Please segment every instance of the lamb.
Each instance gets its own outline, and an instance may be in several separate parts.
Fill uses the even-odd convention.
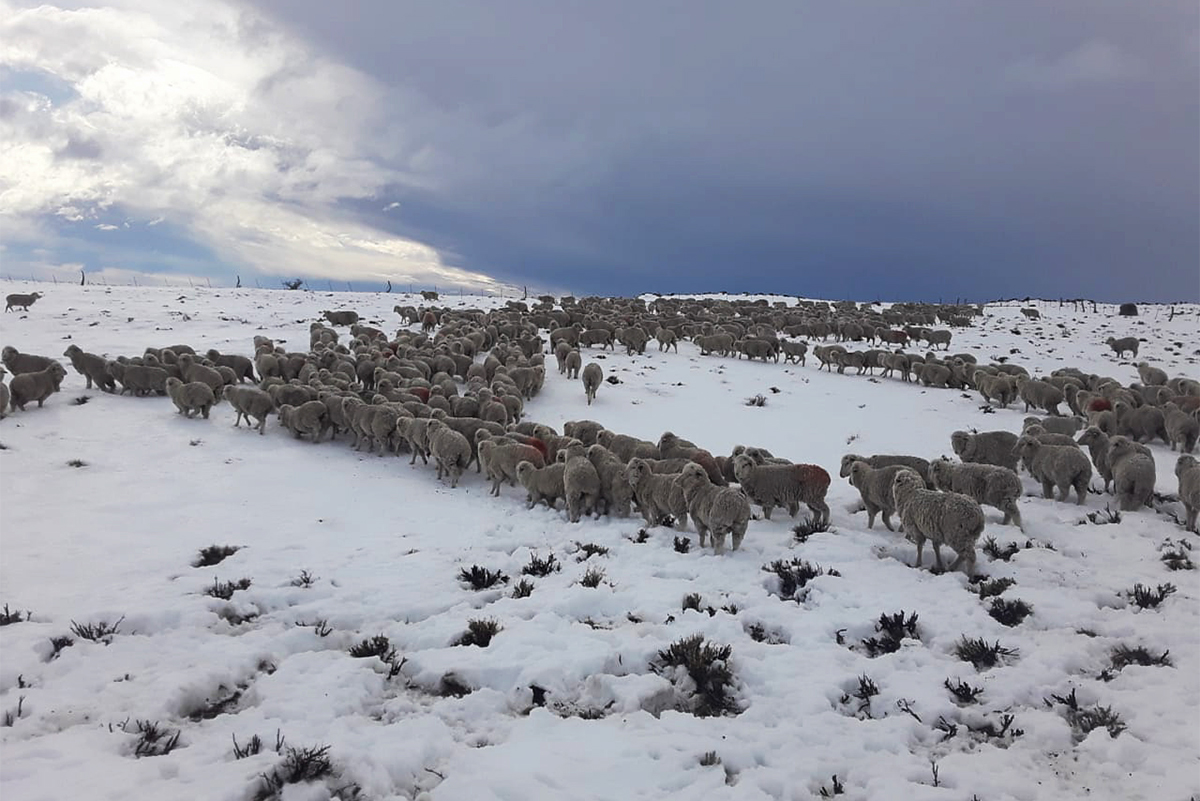
[[[563,474],[564,492],[569,522],[578,523],[583,512],[594,513],[600,496],[600,478],[598,472],[585,455],[574,453],[570,449],[560,451],[557,460],[565,465]]]
[[[1174,473],[1178,479],[1178,494],[1185,508],[1185,529],[1195,533],[1200,533],[1197,524],[1197,518],[1200,511],[1200,463],[1193,456],[1183,455],[1177,459]]]
[[[956,557],[949,569],[953,571],[965,562],[968,576],[973,574],[976,560],[975,545],[984,528],[985,518],[979,503],[966,495],[954,492],[939,492],[926,489],[920,477],[903,470],[894,476],[892,490],[896,507],[908,538],[917,543],[917,568],[922,565],[924,544],[927,539],[932,542],[937,571],[944,570],[939,548],[944,544],[955,551]]]
[[[649,526],[659,525],[666,516],[671,515],[675,520],[675,527],[680,530],[687,530],[688,506],[681,487],[678,482],[679,473],[660,474],[654,472],[647,460],[635,457],[629,463],[626,469],[626,476],[643,517]]]
[[[983,398],[990,403],[996,403],[1005,409],[1018,395],[1018,388],[1016,379],[1012,376],[1002,375],[987,375],[976,372],[976,380],[977,388]]]
[[[185,353],[179,356],[179,366],[183,379],[187,382],[201,382],[207,384],[212,390],[217,401],[221,399],[225,382],[220,372],[213,368],[196,362],[194,355]]]
[[[215,402],[215,398],[211,389],[207,384],[196,382],[184,383],[177,378],[169,377],[166,382],[167,392],[179,413],[191,419],[199,411],[204,419],[208,419],[210,409]]]
[[[583,370],[582,379],[588,406],[595,399],[597,391],[603,380],[603,372],[600,366],[594,362],[589,362]]]
[[[564,477],[565,463],[553,463],[539,469],[533,462],[523,461],[516,466],[517,479],[527,492],[528,508],[532,509],[537,503],[543,501],[552,509],[556,508],[557,499],[565,496]]]
[[[892,492],[892,483],[897,472],[902,471],[914,472],[910,467],[898,463],[873,469],[866,461],[856,461],[850,463],[845,474],[849,481],[859,492],[868,514],[868,529],[872,528],[876,515],[881,514],[884,525],[890,531],[894,530],[889,516],[896,511]]]
[[[63,355],[68,357],[79,375],[83,375],[86,380],[86,388],[91,389],[94,383],[97,387],[107,392],[115,392],[115,381],[108,370],[107,361],[100,356],[82,351],[77,345],[72,344],[65,350]]]
[[[1051,416],[1059,416],[1058,406],[1064,401],[1065,397],[1061,389],[1043,380],[1034,380],[1019,376],[1016,380],[1018,388],[1018,396],[1025,404],[1025,412],[1028,413],[1031,408],[1038,408],[1045,409]]]
[[[964,462],[988,464],[1009,468],[1015,472],[1018,464],[1018,458],[1014,451],[1018,440],[1017,435],[1006,431],[996,431],[976,433],[969,433],[961,430],[951,433],[951,443],[954,453]],[[924,475],[928,475],[927,467]]]
[[[1113,337],[1108,337],[1106,343],[1119,358],[1122,357],[1125,351],[1131,351],[1134,357],[1138,356],[1139,340],[1135,337],[1126,337],[1118,339]]]
[[[0,361],[14,377],[24,373],[29,373],[43,371],[52,365],[56,361],[48,357],[31,354],[20,353],[14,346],[5,346],[0,354]]]
[[[131,364],[127,364],[117,361],[109,363],[109,371],[122,386],[120,394],[128,392],[136,396],[141,396],[152,393],[166,394],[166,382],[170,375],[161,367]]]
[[[329,425],[327,408],[323,402],[315,400],[296,406],[285,404],[278,408],[278,419],[281,425],[289,429],[298,440],[307,433],[314,444],[318,443]]]
[[[1030,426],[1039,425],[1048,433],[1074,436],[1083,425],[1084,421],[1081,417],[1073,416],[1043,417],[1029,416],[1024,419],[1022,428],[1027,430]]]
[[[227,367],[232,369],[239,383],[245,379],[255,383],[258,379],[254,376],[253,362],[249,357],[233,354],[222,354],[213,348],[206,352],[207,359],[218,367]]]
[[[0,421],[7,416],[10,398],[9,388],[0,380]],[[0,368],[0,378],[1,380],[8,373],[2,368]]]
[[[265,434],[265,429],[268,417],[274,408],[274,403],[268,393],[256,387],[235,386],[224,389],[224,395],[236,412],[235,425],[236,428],[244,418],[249,426],[253,417],[257,422],[256,426],[261,436]]]
[[[1155,463],[1153,457],[1138,450],[1136,444],[1121,435],[1110,440],[1109,461],[1112,469],[1114,494],[1122,511],[1134,511],[1144,506],[1151,506],[1156,478]]]
[[[66,374],[65,368],[57,362],[53,362],[46,368],[36,372],[27,372],[16,375],[11,379],[9,387],[9,399],[10,411],[20,408],[23,412],[27,403],[34,400],[41,409],[45,400],[52,394],[59,391],[62,381]]]
[[[847,454],[842,457],[839,474],[843,478],[849,477],[852,464],[856,461],[862,461],[875,469],[895,465],[902,465],[908,467],[919,474],[925,481],[929,471],[929,461],[920,457],[905,455],[876,455],[865,457],[855,454]],[[930,489],[933,485],[927,484]]]
[[[808,464],[780,465],[776,464],[756,465],[750,456],[743,454],[734,458],[734,473],[743,492],[755,503],[761,506],[766,520],[770,520],[770,514],[775,506],[786,508],[793,519],[798,514],[800,502],[806,503],[813,515],[814,526],[826,525],[829,521],[830,511],[825,499],[831,481],[828,472],[819,466]]]
[[[737,550],[744,538],[751,514],[749,501],[741,491],[734,488],[714,485],[701,465],[693,463],[686,466],[677,479],[687,503],[688,511],[696,525],[701,547],[705,545],[706,535],[711,535],[714,551],[719,554],[724,551],[725,534],[732,534],[732,550]]]
[[[440,481],[447,475],[451,481],[451,487],[455,488],[462,474],[474,457],[471,444],[467,437],[451,428],[440,419],[434,418],[429,421],[427,428],[430,454],[434,458],[437,469],[437,477]]]
[[[489,436],[478,441],[478,457],[486,478],[492,481],[492,486],[488,493],[497,497],[500,492],[500,484],[506,480],[511,484],[516,484],[518,478],[516,468],[520,462],[530,462],[539,468],[545,465],[543,454],[533,446],[508,441],[499,438],[493,439]],[[488,432],[480,431],[480,435]]]
[[[1053,488],[1059,488],[1059,502],[1066,502],[1071,489],[1075,490],[1077,498],[1076,503],[1080,505],[1084,504],[1093,471],[1090,459],[1077,447],[1043,445],[1036,438],[1026,435],[1020,438],[1013,452],[1018,457],[1029,457],[1030,471],[1042,485],[1044,498],[1053,498]]]
[[[1116,416],[1120,433],[1127,435],[1139,442],[1148,442],[1156,438],[1161,438],[1165,443],[1170,444],[1170,438],[1167,432],[1163,411],[1157,407],[1143,406],[1134,409],[1123,401],[1118,401],[1114,406],[1113,411]]]
[[[1192,453],[1195,449],[1200,433],[1200,421],[1195,417],[1181,410],[1178,404],[1169,401],[1164,407],[1165,428],[1169,438],[1172,451],[1176,450],[1176,445],[1182,453]]]
[[[22,307],[22,310],[28,311],[29,306],[33,305],[38,299],[44,296],[41,292],[35,292],[30,294],[24,294],[14,293],[6,296],[6,313],[15,307]]]
[[[961,493],[984,505],[994,507],[1004,514],[1002,524],[1014,523],[1023,531],[1023,526],[1017,502],[1022,495],[1022,484],[1017,474],[1005,468],[982,464],[955,464],[944,458],[932,462],[930,469],[930,479],[937,490]]]

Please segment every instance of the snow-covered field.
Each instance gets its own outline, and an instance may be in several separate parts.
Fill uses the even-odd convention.
[[[435,480],[433,467],[353,452],[343,440],[316,446],[292,438],[272,422],[265,437],[234,426],[227,403],[215,408],[212,420],[182,419],[166,398],[131,398],[84,390],[83,378],[70,369],[61,393],[0,423],[0,602],[32,619],[0,627],[0,796],[4,799],[247,799],[264,796],[264,780],[291,752],[327,746],[333,774],[315,782],[286,786],[283,799],[1184,799],[1200,796],[1200,591],[1195,570],[1169,571],[1161,556],[1165,541],[1195,543],[1166,513],[1126,512],[1118,525],[1086,521],[1112,497],[1090,494],[1085,507],[1043,500],[1032,478],[1021,504],[1027,532],[1002,524],[988,508],[987,536],[1023,547],[1007,562],[979,554],[978,572],[1015,581],[1000,597],[1032,604],[1033,614],[1013,628],[992,618],[964,574],[912,568],[916,547],[855,511],[858,493],[836,474],[843,453],[950,454],[949,433],[956,429],[1020,429],[1018,406],[984,415],[978,395],[807,368],[702,356],[692,344],[643,356],[604,352],[604,386],[590,409],[579,383],[559,376],[551,358],[544,390],[526,408],[529,417],[556,426],[576,418],[655,441],[666,429],[726,455],[739,442],[819,465],[833,474],[832,530],[796,541],[792,519],[753,520],[742,549],[719,557],[695,546],[695,533],[653,527],[640,543],[641,518],[566,521],[565,511],[525,510],[524,491],[506,486],[496,500],[473,471],[455,491]],[[58,357],[70,343],[111,358],[180,342],[250,355],[256,334],[274,337],[292,351],[306,349],[308,325],[325,308],[354,308],[390,332],[408,295],[42,286],[47,295],[27,313],[0,317],[0,344]],[[1141,355],[1172,373],[1197,377],[1200,308],[1144,307],[1139,318],[1119,318],[1108,305],[1095,314],[1039,303],[1043,319],[1030,323],[1016,305],[995,305],[971,329],[956,330],[952,351],[1002,356],[1041,372],[1070,364],[1128,382],[1138,380],[1132,362],[1114,359],[1103,343],[1106,336],[1142,336]],[[739,715],[706,718],[674,710],[686,680],[674,682],[650,668],[659,651],[697,632],[730,649]],[[917,613],[916,637],[906,637],[898,651],[871,657],[864,640],[884,613]],[[840,573],[809,581],[800,601],[779,598],[779,581],[764,565],[797,557]],[[1079,708],[1110,707],[1126,727],[1115,737],[1102,725],[1084,736],[1055,697],[1075,693]],[[977,670],[954,649],[963,636],[997,642],[1015,652],[995,667]],[[529,597],[512,597],[531,554],[555,554],[563,569],[540,578]],[[136,755],[139,721],[179,740],[166,756]],[[1111,670],[1116,646],[1143,646],[1170,664]],[[502,627],[488,647],[454,646],[471,619],[493,619]],[[495,589],[472,591],[457,578],[472,565],[503,571],[511,580]],[[396,675],[382,659],[347,652],[362,639],[384,634],[396,652]],[[1141,609],[1127,596],[1134,584],[1178,588],[1156,608]],[[1159,493],[1174,494],[1174,453],[1154,443]],[[209,567],[192,566],[200,549],[214,544],[240,546],[236,553]],[[115,635],[94,642],[72,633],[72,625],[120,622]],[[945,683],[964,681],[981,690],[977,704],[957,704]],[[216,580],[252,582],[228,601],[204,593]],[[447,305],[488,308],[502,301],[454,297]],[[579,580],[590,567],[604,570],[603,582],[591,589]],[[864,701],[854,695],[868,676],[879,692]],[[264,745],[256,755],[236,757],[256,734]],[[700,594],[699,610],[682,608],[685,595]],[[677,552],[674,536],[691,536],[691,549]],[[596,544],[608,552],[587,557],[580,544]],[[72,637],[56,656],[51,638]]]

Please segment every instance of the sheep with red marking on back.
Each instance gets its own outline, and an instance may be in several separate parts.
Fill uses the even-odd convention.
[[[734,458],[734,472],[739,484],[750,500],[762,507],[765,519],[769,520],[773,508],[777,506],[787,509],[791,517],[796,517],[802,502],[812,511],[814,525],[828,524],[830,511],[825,499],[831,480],[828,472],[819,466],[810,464],[756,464],[750,456],[742,454]]]

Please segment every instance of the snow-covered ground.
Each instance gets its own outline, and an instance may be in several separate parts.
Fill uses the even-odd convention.
[[[844,452],[950,454],[949,433],[960,428],[1020,430],[1017,407],[984,415],[978,394],[701,355],[691,343],[645,356],[604,353],[605,383],[590,409],[578,384],[552,368],[527,416],[555,426],[581,417],[655,441],[665,429],[727,454],[738,443],[760,445],[794,460],[822,464],[834,476],[832,529],[800,543],[789,518],[752,522],[742,550],[718,557],[695,546],[695,531],[650,530],[638,543],[641,518],[589,520],[569,525],[563,511],[525,510],[524,491],[506,487],[498,500],[472,471],[456,491],[435,481],[432,467],[294,440],[272,422],[265,437],[232,426],[231,407],[218,405],[208,422],[178,416],[167,398],[119,397],[85,389],[74,370],[44,408],[14,413],[0,424],[0,601],[29,620],[0,627],[0,798],[255,799],[289,749],[328,746],[334,774],[311,784],[288,784],[284,799],[1189,799],[1200,794],[1200,587],[1194,570],[1168,571],[1160,548],[1169,541],[1196,541],[1167,516],[1147,509],[1103,526],[1086,520],[1111,498],[1092,494],[1084,507],[1044,500],[1028,476],[1022,505],[1026,534],[988,510],[987,536],[1025,546],[1007,562],[979,555],[987,576],[1016,582],[1000,597],[1032,604],[1034,614],[1012,628],[995,621],[962,573],[938,575],[912,567],[916,548],[899,534],[867,527],[855,490],[835,475]],[[217,289],[53,288],[27,313],[0,317],[0,344],[57,357],[70,344],[112,357],[181,342],[225,352],[250,353],[256,333],[276,338],[289,349],[305,349],[308,327],[319,311],[343,307],[393,331],[404,296]],[[1136,319],[1103,305],[1097,314],[1038,303],[1044,319],[1030,323],[1016,305],[994,305],[972,329],[957,330],[951,351],[999,357],[1047,372],[1065,364],[1134,381],[1133,363],[1116,360],[1102,342],[1109,335],[1143,337],[1142,355],[1174,374],[1197,376],[1199,308],[1144,307]],[[731,648],[739,715],[703,718],[674,710],[679,690],[649,666],[660,650],[696,632]],[[916,612],[918,637],[874,658],[863,645],[882,613]],[[763,566],[780,559],[803,559],[841,574],[813,578],[799,600],[780,600],[778,579]],[[1053,695],[1111,708],[1127,727],[1113,738],[1103,726],[1081,736]],[[963,635],[1016,651],[998,666],[978,671],[954,654]],[[1169,665],[1128,668],[1102,676],[1117,645],[1169,651]],[[180,734],[175,748],[161,757],[135,755],[139,720]],[[514,599],[513,590],[532,554],[555,554],[563,570],[533,579],[534,592]],[[453,645],[472,619],[494,619],[502,628],[487,648]],[[398,654],[391,668],[378,658],[352,658],[347,649],[375,634],[386,636]],[[504,571],[509,582],[476,592],[458,580],[459,569],[475,565]],[[1140,609],[1125,594],[1137,583],[1178,587],[1158,608]],[[1160,494],[1174,494],[1174,453],[1153,443]],[[107,644],[71,634],[72,625],[121,622]],[[218,565],[196,568],[197,551],[211,544],[241,546]],[[983,689],[976,705],[959,705],[944,686],[948,679]],[[203,593],[216,581],[252,580],[226,602]],[[865,674],[879,689],[868,705],[854,697]],[[263,740],[261,753],[237,759],[233,744]],[[453,298],[448,305],[489,307],[500,300]],[[579,582],[593,566],[605,572],[600,586]],[[702,611],[681,609],[685,595],[700,594]],[[445,694],[447,675],[472,691]],[[691,536],[690,551],[673,547],[675,535]],[[50,638],[73,637],[56,657]],[[586,559],[580,544],[609,550]]]

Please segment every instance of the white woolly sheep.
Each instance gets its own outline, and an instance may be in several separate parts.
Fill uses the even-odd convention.
[[[597,443],[599,433],[604,430],[604,426],[593,420],[580,420],[578,421],[566,421],[563,425],[563,431],[565,435],[578,439],[587,447]]]
[[[6,296],[6,313],[15,307],[21,307],[23,311],[28,311],[29,306],[33,305],[43,294],[39,292],[35,292],[30,294],[13,293]]]
[[[478,444],[479,461],[485,476],[492,484],[489,494],[499,496],[501,484],[506,481],[514,486],[517,482],[517,465],[522,462],[531,462],[537,467],[543,467],[545,463],[542,453],[532,446],[495,438],[488,437],[481,440]]]
[[[6,373],[4,369],[0,367],[0,421],[7,416],[10,398],[10,394],[7,385],[4,384],[2,380]]]
[[[1180,452],[1191,453],[1195,450],[1200,434],[1200,421],[1195,417],[1182,411],[1176,403],[1170,402],[1164,406],[1165,427],[1170,441],[1172,451],[1176,450],[1177,445]]]
[[[87,389],[91,389],[94,384],[104,391],[115,392],[115,382],[107,367],[107,360],[95,354],[85,352],[76,345],[72,344],[65,350],[63,355],[68,357],[77,373],[85,377]]]
[[[675,458],[685,458],[702,465],[712,482],[719,486],[726,486],[727,482],[713,456],[710,452],[697,446],[693,443],[679,437],[672,432],[668,431],[662,434],[658,442],[659,457],[664,459]]]
[[[423,464],[428,464],[429,451],[428,446],[428,425],[431,418],[401,417],[397,419],[397,435],[407,443],[412,453],[410,465],[414,464],[418,455],[422,458]]]
[[[207,384],[213,392],[218,403],[221,398],[225,380],[219,371],[214,368],[196,362],[193,355],[184,353],[179,356],[179,367],[183,379],[187,382],[201,382]]]
[[[528,461],[522,461],[516,466],[517,480],[527,491],[528,508],[532,509],[537,503],[543,501],[552,509],[556,508],[557,499],[565,496],[564,477],[565,463],[553,463],[540,468]]]
[[[14,346],[5,346],[0,353],[0,361],[14,377],[24,373],[38,372],[47,369],[56,361],[48,357],[31,354],[20,353]]]
[[[627,462],[633,458],[654,459],[659,459],[661,455],[657,446],[653,443],[630,436],[613,432],[609,430],[598,431],[596,442],[606,447],[620,459]]]
[[[1139,442],[1149,442],[1156,438],[1161,438],[1165,444],[1170,444],[1170,438],[1166,430],[1165,419],[1162,409],[1151,406],[1144,406],[1133,408],[1122,400],[1114,404],[1113,411],[1116,416],[1119,432]]]
[[[573,380],[579,379],[582,362],[582,358],[579,351],[572,349],[566,356],[564,361],[565,371],[568,379]]]
[[[1126,337],[1118,339],[1113,337],[1108,337],[1106,342],[1118,357],[1123,357],[1125,351],[1131,351],[1134,357],[1138,356],[1139,340],[1135,337]]]
[[[1030,416],[1023,419],[1023,430],[1027,430],[1031,425],[1040,425],[1047,433],[1064,435],[1073,437],[1083,426],[1085,422],[1083,418],[1076,416],[1041,417]]]
[[[109,363],[109,371],[122,387],[119,395],[129,392],[135,396],[142,396],[152,393],[166,394],[166,380],[171,377],[163,367],[132,364],[126,364],[119,361]]]
[[[1000,374],[996,375],[981,374],[977,370],[975,377],[977,388],[981,396],[990,403],[994,403],[1005,408],[1017,397],[1018,389],[1017,382],[1014,377]]]
[[[265,435],[265,427],[270,414],[274,408],[273,401],[268,393],[256,387],[239,386],[225,388],[224,395],[236,412],[235,427],[244,419],[250,427],[252,418],[257,421],[256,427],[261,435]]]
[[[278,408],[278,419],[280,424],[292,432],[294,436],[298,439],[307,434],[315,445],[319,442],[328,425],[328,411],[324,403],[320,401],[309,401],[297,407],[286,403]]]
[[[693,463],[687,465],[679,476],[678,481],[687,503],[688,511],[696,525],[701,547],[705,545],[706,535],[711,535],[714,550],[717,554],[724,552],[725,534],[732,534],[732,550],[737,550],[744,538],[751,515],[750,504],[745,495],[738,489],[714,485],[702,465]]]
[[[830,483],[830,476],[822,467],[809,464],[776,464],[758,465],[748,455],[742,454],[734,458],[734,473],[742,490],[751,501],[761,506],[765,519],[769,520],[773,507],[778,506],[786,509],[791,517],[795,518],[802,502],[810,508],[815,525],[828,524],[830,511],[825,499]]]
[[[1013,451],[1016,457],[1029,457],[1030,472],[1042,485],[1044,498],[1052,499],[1054,487],[1059,489],[1059,502],[1066,502],[1072,488],[1077,494],[1076,504],[1085,504],[1089,484],[1093,473],[1091,461],[1078,447],[1043,445],[1034,437],[1022,435]]]
[[[1110,440],[1109,459],[1113,476],[1113,490],[1121,511],[1134,511],[1144,506],[1151,506],[1156,478],[1155,463],[1153,457],[1138,450],[1136,445],[1126,437],[1118,436]]]
[[[216,367],[227,367],[233,370],[239,384],[244,378],[252,382],[257,382],[254,372],[252,360],[248,357],[234,354],[222,354],[215,349],[209,349],[205,355]]]
[[[868,514],[868,528],[872,529],[876,515],[880,514],[886,528],[890,531],[894,530],[889,517],[895,512],[895,505],[892,493],[892,483],[897,472],[904,471],[915,472],[910,467],[900,464],[888,465],[873,469],[866,461],[856,461],[849,463],[846,475],[849,481],[858,491]]]
[[[587,448],[586,456],[595,468],[600,479],[600,500],[603,513],[623,518],[629,516],[633,497],[633,490],[629,483],[626,465],[610,451],[602,445],[594,444]]]
[[[594,466],[583,453],[581,442],[577,450],[571,446],[559,452],[557,459],[565,465],[563,477],[564,485],[564,494],[569,522],[578,523],[583,513],[594,514],[600,495],[600,477]]]
[[[57,362],[53,362],[43,370],[16,375],[10,380],[9,391],[9,400],[10,410],[20,409],[24,412],[26,403],[36,401],[39,408],[43,406],[45,400],[52,394],[59,391],[61,383],[66,374],[65,368]]]
[[[179,413],[189,418],[193,418],[198,411],[204,419],[208,419],[210,409],[215,402],[215,398],[209,385],[198,382],[184,383],[175,377],[169,377],[166,383],[167,392]]]
[[[1168,376],[1166,372],[1143,361],[1137,365],[1137,371],[1141,379],[1142,383],[1151,386],[1162,386],[1167,384]]]
[[[1081,447],[1086,447],[1089,451],[1093,462],[1104,483],[1104,491],[1109,493],[1113,477],[1110,457],[1111,439],[1099,426],[1089,426],[1080,436],[1076,443]],[[1151,457],[1151,451],[1144,445],[1134,443],[1134,448]]]
[[[1043,409],[1053,416],[1059,416],[1058,406],[1066,399],[1061,389],[1041,379],[1034,380],[1023,376],[1017,378],[1018,396],[1024,403],[1026,413],[1033,408]]]
[[[1185,508],[1185,529],[1195,533],[1200,533],[1197,527],[1197,519],[1200,512],[1200,463],[1193,456],[1183,455],[1177,459],[1174,473],[1178,480],[1178,495]]]
[[[594,362],[589,362],[584,368],[582,374],[582,380],[584,387],[588,405],[591,405],[603,380],[603,372],[600,366]]]
[[[925,540],[932,542],[936,567],[939,571],[944,569],[939,547],[946,545],[955,551],[956,557],[949,568],[952,572],[965,562],[967,575],[973,574],[976,560],[975,545],[985,526],[984,514],[978,502],[968,496],[954,492],[939,492],[925,489],[923,480],[911,472],[901,471],[894,476],[892,489],[895,505],[908,539],[915,541],[917,548],[917,568],[922,565]]]
[[[973,433],[962,431],[954,431],[951,436],[951,443],[954,453],[964,462],[991,464],[1008,468],[1016,472],[1018,457],[1014,452],[1018,438],[1015,434],[1005,431],[996,431]],[[928,466],[924,474],[928,476]]]
[[[634,458],[629,463],[626,469],[626,476],[643,517],[648,525],[653,526],[659,525],[666,516],[671,515],[675,520],[675,528],[679,530],[687,530],[688,506],[681,487],[678,482],[679,473],[658,474],[653,471],[646,459]]]
[[[427,427],[430,455],[434,458],[437,471],[437,478],[441,480],[448,476],[451,482],[451,487],[455,488],[462,474],[468,466],[473,457],[472,444],[465,435],[449,427],[442,419],[432,418]]]
[[[1018,504],[1018,500],[1023,494],[1021,481],[1018,475],[1009,469],[992,465],[968,463],[956,464],[946,459],[932,461],[930,468],[930,478],[936,490],[958,492],[972,498],[979,503],[998,509],[1004,516],[1002,524],[1013,523],[1023,530]]]

